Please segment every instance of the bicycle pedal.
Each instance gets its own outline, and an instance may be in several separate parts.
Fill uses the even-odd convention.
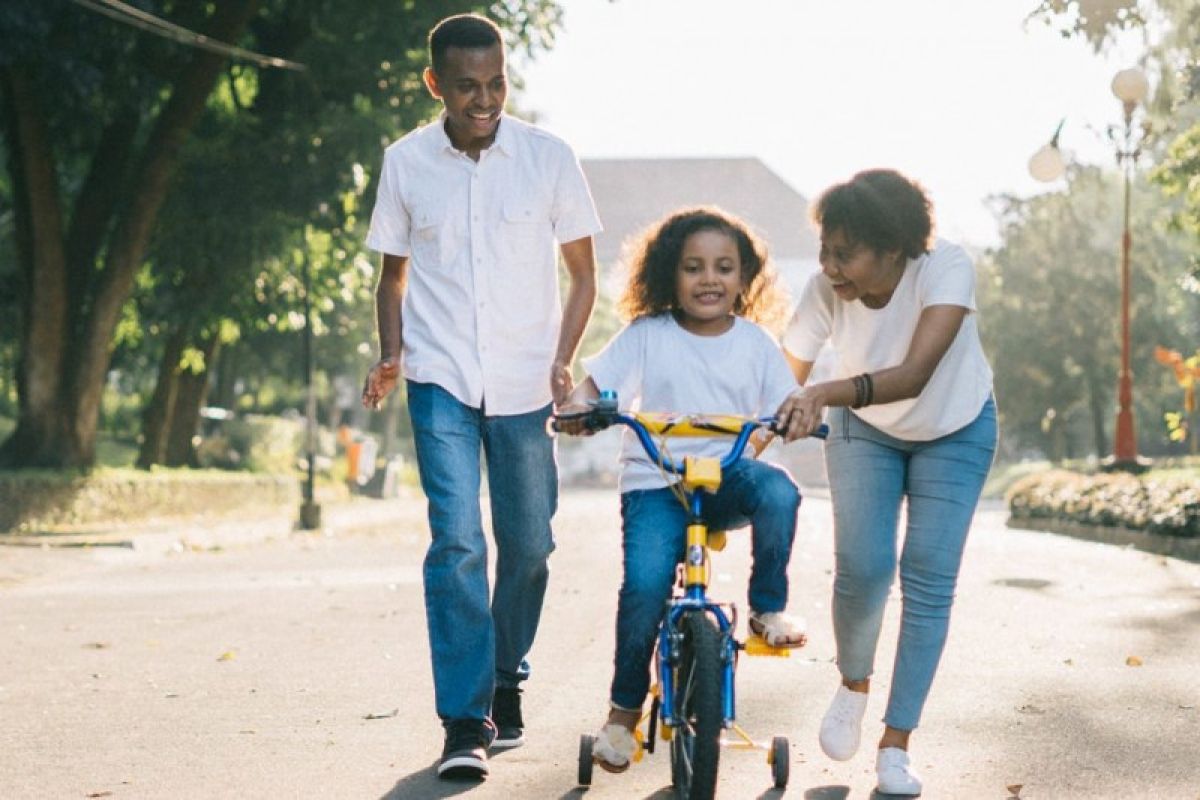
[[[743,649],[747,655],[756,656],[790,657],[792,648],[772,646],[760,635],[756,634],[752,634],[746,639]]]

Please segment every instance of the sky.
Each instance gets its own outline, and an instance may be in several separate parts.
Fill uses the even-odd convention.
[[[1039,21],[1024,21],[1036,0],[588,0],[563,0],[564,28],[551,51],[516,65],[526,84],[518,107],[536,113],[538,123],[569,141],[580,157],[758,157],[808,199],[861,169],[887,165],[921,180],[933,197],[940,235],[981,248],[998,244],[997,224],[985,198],[1002,192],[1024,196],[1056,188],[1033,180],[1026,169],[1029,157],[1050,139],[1060,119],[1067,118],[1060,142],[1069,157],[1084,163],[1113,165],[1114,155],[1103,129],[1121,120],[1121,110],[1109,87],[1114,73],[1135,63],[1145,47],[1139,35],[1128,35],[1100,55],[1079,39],[1065,39]]]

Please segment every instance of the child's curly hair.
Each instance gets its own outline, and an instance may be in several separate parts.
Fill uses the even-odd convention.
[[[733,312],[774,331],[780,327],[788,311],[786,294],[780,289],[764,243],[742,220],[716,207],[681,208],[660,222],[651,226],[627,246],[625,259],[629,272],[628,282],[618,305],[621,316],[627,320],[669,312],[675,313],[679,309],[676,294],[677,270],[687,238],[698,231],[712,230],[726,234],[736,243],[741,264],[741,291],[735,301]]]

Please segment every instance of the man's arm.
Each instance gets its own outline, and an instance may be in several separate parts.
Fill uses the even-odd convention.
[[[562,322],[555,356],[551,371],[550,384],[555,405],[565,402],[573,387],[571,365],[590,316],[596,299],[596,266],[592,236],[587,236],[561,245],[561,250],[569,281],[568,294],[564,305]]]
[[[375,294],[378,335],[380,348],[380,359],[370,370],[364,384],[362,402],[366,408],[378,410],[383,400],[396,386],[400,373],[400,358],[402,350],[402,304],[407,278],[407,257],[384,254],[382,260],[382,270]]]

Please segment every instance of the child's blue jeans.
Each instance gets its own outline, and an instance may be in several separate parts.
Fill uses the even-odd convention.
[[[683,559],[688,513],[669,488],[630,491],[620,495],[623,522],[624,574],[617,611],[615,669],[610,696],[612,703],[627,710],[640,708],[649,689],[651,663],[657,635],[673,585],[677,564]],[[732,529],[751,525],[753,564],[749,585],[750,609],[761,613],[785,610],[788,597],[787,569],[794,537],[800,493],[789,475],[781,468],[745,457],[725,470],[718,493],[704,496],[703,510],[710,530]]]
[[[958,431],[928,442],[909,442],[893,438],[847,412],[833,411],[825,453],[834,513],[836,570],[832,608],[839,670],[847,680],[863,680],[871,676],[886,600],[897,569],[897,525],[902,500],[907,500],[907,528],[898,561],[903,601],[900,631],[885,724],[904,731],[916,728],[945,644],[956,583],[968,531],[995,450],[997,435],[996,406],[990,398],[974,421]]]

